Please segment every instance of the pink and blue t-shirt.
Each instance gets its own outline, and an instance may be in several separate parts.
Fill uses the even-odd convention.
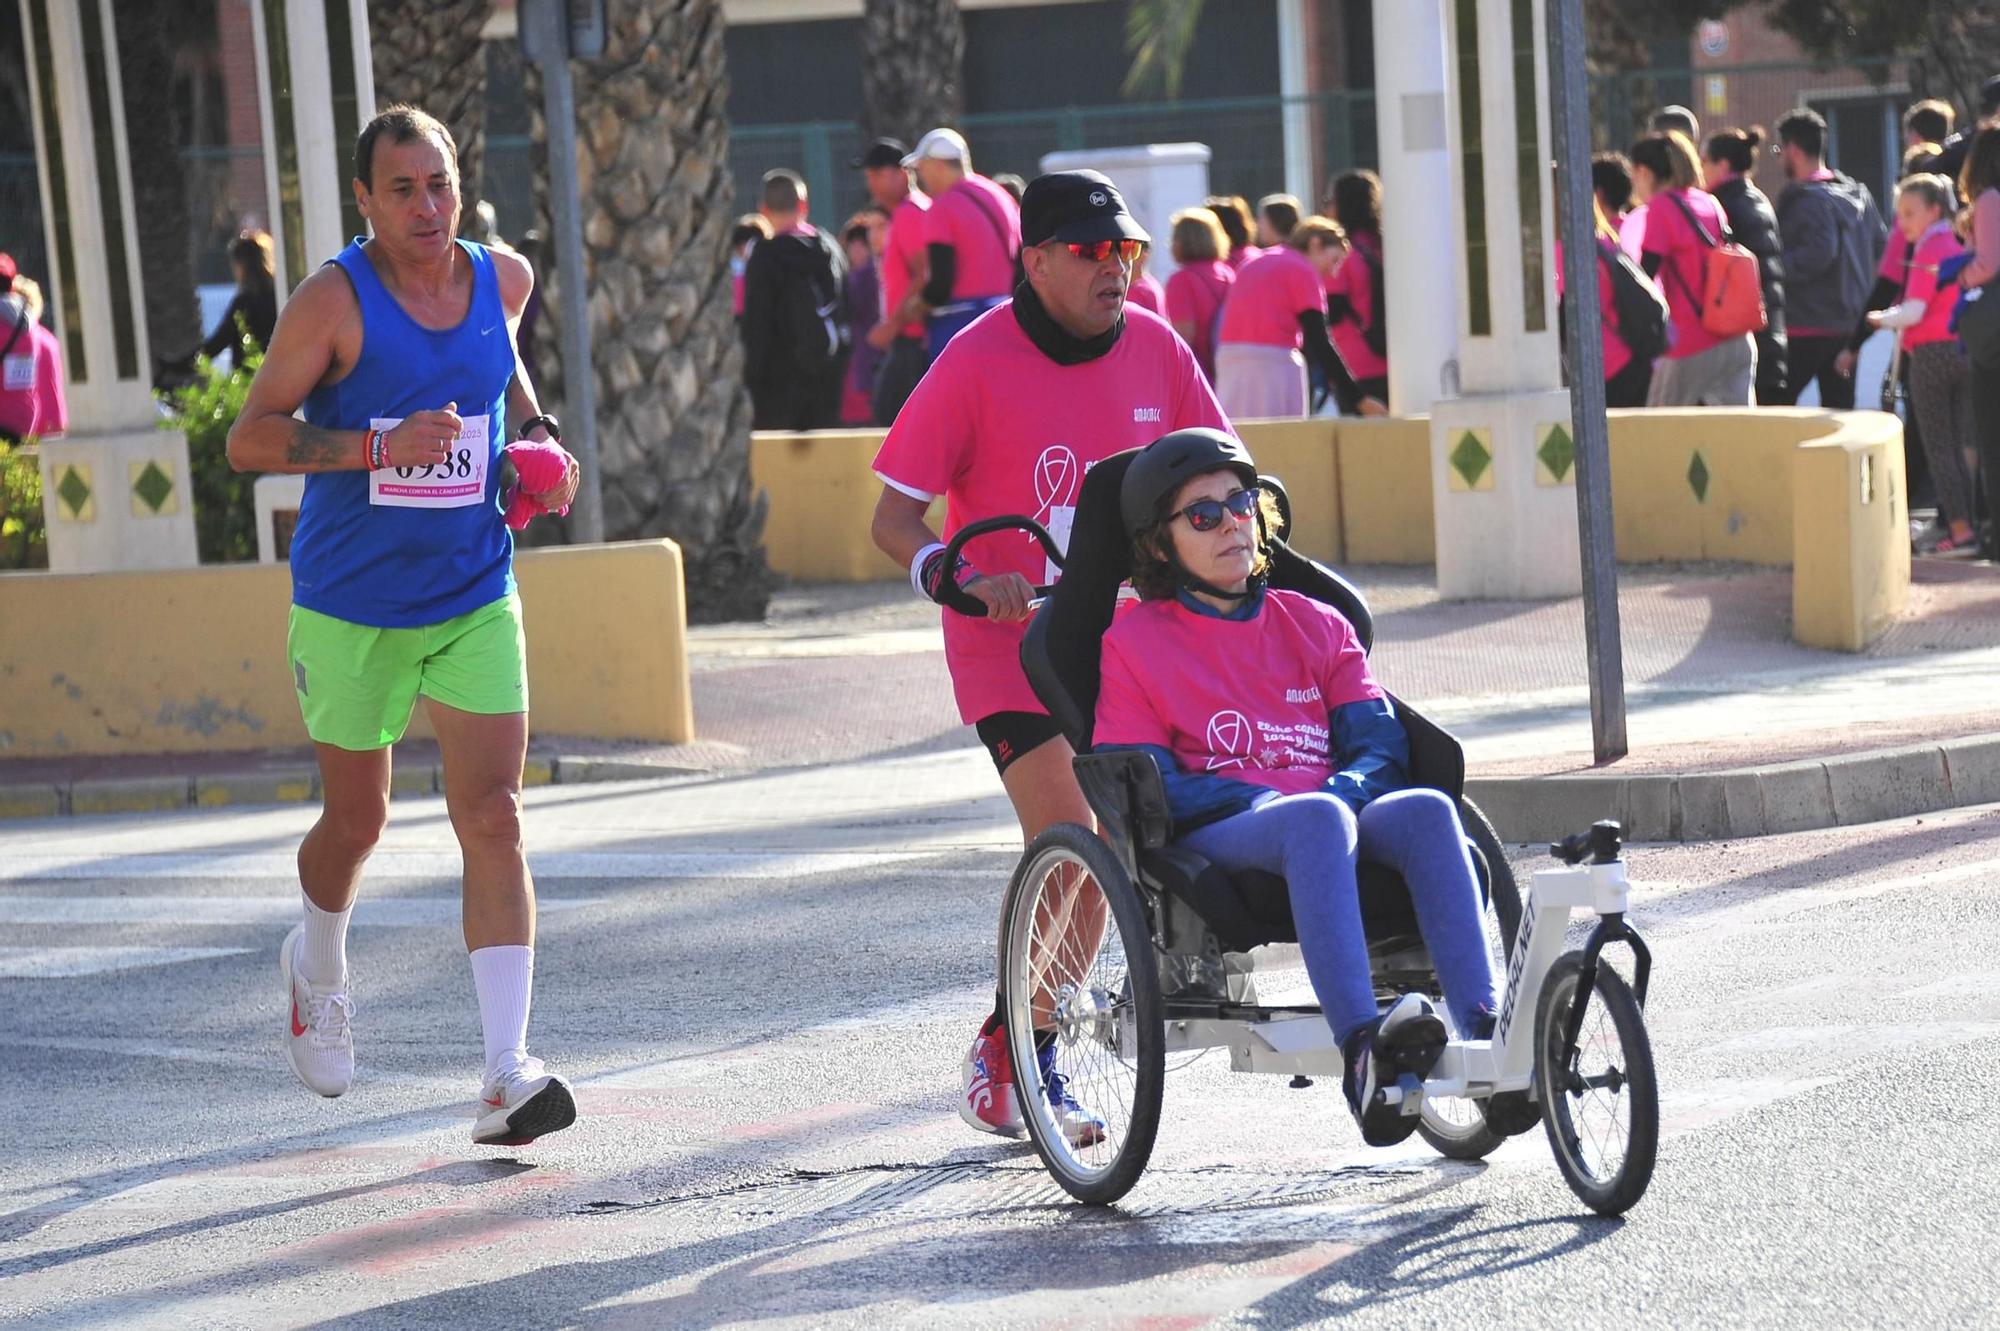
[[[1942,263],[1965,252],[1965,247],[1954,233],[1951,220],[1939,220],[1919,238],[1909,269],[1909,279],[1904,298],[1907,303],[1924,303],[1921,319],[1901,332],[1902,344],[1906,350],[1933,343],[1955,341],[1951,320],[1959,289],[1955,283],[1940,289],[1938,270]]]
[[[1015,318],[1011,300],[984,313],[949,343],[899,414],[873,463],[875,472],[888,486],[917,499],[947,498],[944,537],[977,520],[1019,513],[1039,521],[1065,549],[1084,472],[1104,458],[1148,443],[1173,430],[1197,426],[1231,428],[1187,346],[1159,316],[1128,304],[1123,332],[1110,351],[1094,360],[1062,366],[1034,346]],[[943,616],[945,651],[961,716],[970,723],[1001,711],[1045,712],[1018,662],[1024,626],[945,612]],[[1018,573],[1037,585],[1054,581],[1058,573],[1026,532],[1001,532],[970,541],[965,556],[983,574]]]
[[[1104,638],[1094,738],[1096,745],[1151,746],[1168,750],[1182,771],[1222,775],[1288,795],[1321,789],[1340,766],[1332,746],[1330,712],[1346,704],[1383,700],[1353,628],[1331,607],[1295,592],[1271,590],[1254,616],[1240,620],[1202,614],[1176,597],[1140,602],[1118,615]]]

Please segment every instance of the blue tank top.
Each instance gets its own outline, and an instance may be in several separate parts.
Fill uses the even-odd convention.
[[[303,406],[309,424],[340,431],[384,427],[416,411],[440,409],[454,401],[467,427],[451,458],[439,468],[309,473],[290,553],[296,605],[333,617],[373,627],[415,627],[439,623],[504,597],[514,589],[512,537],[498,499],[499,453],[505,441],[505,395],[514,371],[515,353],[490,253],[479,244],[458,240],[473,267],[473,292],[466,318],[455,328],[434,331],[417,323],[385,288],[358,238],[333,259],[351,281],[363,318],[363,346],[358,362],[343,380],[315,389]]]

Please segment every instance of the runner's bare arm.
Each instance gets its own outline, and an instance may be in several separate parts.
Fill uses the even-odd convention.
[[[940,539],[927,520],[929,503],[885,484],[871,524],[871,533],[877,545],[901,566],[908,568],[920,551]],[[1017,621],[1027,617],[1034,588],[1020,574],[1008,573],[992,577],[977,575],[964,584],[964,590],[987,604],[989,618],[1003,622]]]
[[[294,474],[367,468],[364,430],[334,430],[313,426],[292,416],[316,386],[343,377],[359,348],[359,309],[344,273],[327,266],[302,281],[282,311],[263,362],[228,437],[228,458],[235,471]],[[412,413],[388,436],[391,465],[416,466],[442,461],[463,423],[450,408]]]
[[[531,265],[519,254],[494,249],[491,254],[495,267],[505,314],[513,337],[515,368],[508,389],[508,408],[514,420],[526,421],[542,414],[542,408],[519,347],[518,336],[519,322],[533,289],[534,277]],[[564,477],[555,487],[535,495],[547,507],[555,511],[566,508],[573,500],[580,481],[580,468],[572,454],[568,459]],[[538,424],[523,437],[546,442],[550,436],[546,427]]]

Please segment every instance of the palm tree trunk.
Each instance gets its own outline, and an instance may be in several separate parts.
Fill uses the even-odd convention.
[[[958,0],[865,0],[862,49],[863,127],[867,137],[889,135],[911,144],[931,127],[954,124],[961,110],[964,35]]]
[[[484,140],[486,77],[484,45],[480,33],[492,13],[493,0],[368,0],[370,42],[378,108],[405,101],[420,107],[449,126],[458,149],[462,199],[468,212],[479,198]]]
[[[188,196],[181,154],[173,84],[173,57],[164,5],[120,6],[116,16],[116,34],[141,266],[143,271],[146,331],[154,358],[179,356],[198,342],[202,332],[195,290]]]
[[[750,411],[733,313],[727,246],[732,213],[721,0],[626,0],[611,7],[605,55],[578,73],[576,114],[605,525],[609,539],[668,536],[682,547],[690,617],[700,622],[763,617],[772,584],[760,541],[766,506],[749,476]],[[572,274],[547,272],[537,361],[545,368],[542,399],[561,399],[562,385],[560,290]],[[537,152],[547,153],[540,76],[531,66],[527,83]],[[544,235],[553,233],[545,168],[536,178],[536,209]]]

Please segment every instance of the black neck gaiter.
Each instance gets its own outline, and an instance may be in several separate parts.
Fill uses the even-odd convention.
[[[1097,359],[1110,352],[1123,333],[1126,321],[1122,310],[1116,323],[1104,333],[1092,338],[1079,338],[1062,328],[1047,311],[1030,284],[1024,280],[1015,289],[1012,306],[1015,319],[1029,339],[1041,352],[1060,365],[1082,364]]]

